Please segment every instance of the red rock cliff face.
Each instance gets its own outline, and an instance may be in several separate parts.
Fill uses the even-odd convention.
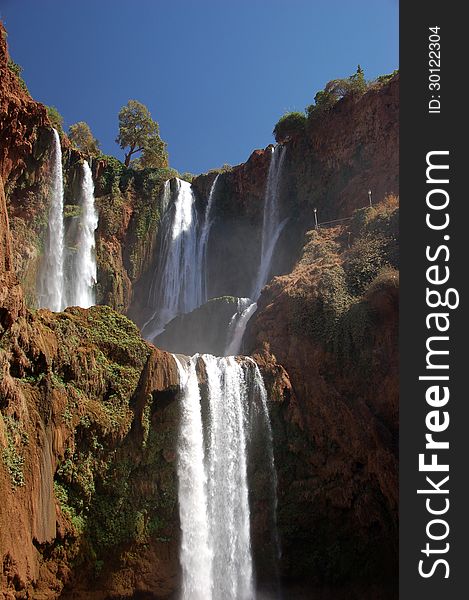
[[[51,130],[45,106],[33,100],[9,66],[10,62],[6,42],[6,32],[0,22],[0,173],[2,201],[2,211],[6,208],[9,216],[1,216],[2,238],[7,228],[10,232],[8,237],[12,238],[9,255],[9,269],[25,282],[29,274],[29,262],[32,266],[31,273],[36,271],[36,261],[35,238],[39,239],[39,232],[24,225],[32,222],[44,209],[44,202],[41,192],[41,185],[46,174],[46,165],[44,161],[51,136]],[[10,194],[19,181],[26,191],[20,201],[11,203]],[[2,242],[3,249],[6,243]]]
[[[18,285],[14,271],[12,248],[12,242],[6,203],[4,184],[11,172],[19,161],[24,161],[30,145],[29,137],[27,133],[27,123],[36,107],[19,87],[15,77],[8,68],[8,57],[6,47],[6,33],[0,22],[0,181],[0,332],[10,326],[24,310],[22,292]],[[27,114],[23,122],[22,112],[25,107]]]
[[[353,211],[368,204],[368,190],[372,190],[373,202],[381,202],[388,194],[398,194],[399,188],[399,77],[397,74],[388,84],[371,88],[365,95],[346,97],[341,100],[329,111],[312,120],[304,135],[289,141],[288,163],[286,167],[287,175],[285,185],[290,196],[295,198],[301,214],[305,209],[309,215],[308,223],[313,224],[312,209],[317,208],[320,222],[350,216]]]
[[[395,254],[397,211],[393,201],[358,214],[349,226],[311,232],[301,259],[290,274],[274,278],[261,294],[258,311],[249,324],[247,349],[264,364],[268,376],[280,364],[288,374],[290,387],[280,391],[272,410],[276,457],[279,479],[279,524],[283,545],[282,571],[287,580],[308,580],[308,589],[322,590],[326,598],[396,598],[397,563],[398,462],[397,457],[398,413],[398,276]],[[357,225],[365,213],[370,223]],[[386,250],[375,252],[378,245]]]
[[[167,597],[177,585],[177,512],[174,465],[178,412],[175,400],[178,382],[177,368],[172,357],[144,343],[133,324],[107,307],[97,307],[87,310],[75,308],[60,315],[40,310],[36,316],[20,317],[3,336],[0,345],[2,380],[0,387],[0,490],[2,501],[0,512],[0,592],[12,598],[39,594],[45,598],[65,597],[69,593],[88,598],[121,597],[137,591],[151,591],[157,597]]]

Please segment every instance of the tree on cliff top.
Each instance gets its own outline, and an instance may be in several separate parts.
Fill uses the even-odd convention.
[[[289,112],[282,116],[274,127],[273,134],[277,142],[282,143],[301,134],[305,130],[306,118],[305,114],[298,112]]]
[[[368,87],[362,67],[358,65],[356,72],[348,78],[331,80],[326,84],[325,88],[317,93],[314,98],[315,103],[307,107],[306,110],[308,117],[321,113],[328,110],[340,99],[350,95],[360,95],[366,92]]]
[[[166,167],[168,164],[168,157],[166,149],[166,145],[161,139],[159,133],[159,126],[157,122],[153,120],[147,107],[141,103],[135,100],[129,100],[126,106],[122,107],[119,113],[119,133],[116,141],[122,149],[129,148],[125,155],[125,167],[129,166],[132,156],[139,152],[143,153],[138,162],[144,167]]]
[[[99,143],[93,135],[89,126],[86,122],[82,121],[70,126],[68,136],[73,145],[77,147],[82,152],[89,155],[97,155],[99,152]]]

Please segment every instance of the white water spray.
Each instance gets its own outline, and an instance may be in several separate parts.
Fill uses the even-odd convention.
[[[53,143],[51,177],[51,198],[48,227],[44,257],[38,288],[38,304],[40,308],[48,308],[53,311],[60,311],[65,308],[64,275],[64,234],[63,211],[63,189],[62,154],[59,133],[54,128],[53,133]]]
[[[178,488],[179,510],[182,534],[180,553],[180,559],[182,570],[182,581],[181,600],[210,600],[212,596],[212,551],[209,545],[209,531],[205,468],[204,459],[203,433],[199,389],[194,358],[185,366],[174,356],[177,365],[181,384],[181,408],[177,471],[178,475]]]
[[[182,384],[181,417],[178,456],[179,499],[182,536],[180,559],[183,573],[182,600],[255,600],[255,592],[251,546],[248,475],[249,447],[254,430],[260,428],[267,460],[260,467],[268,472],[271,485],[270,495],[276,496],[276,478],[273,460],[272,439],[264,385],[257,365],[250,358],[240,363],[232,357],[218,358],[208,355],[195,355],[185,366],[176,358]],[[206,381],[206,395],[202,396],[197,377],[196,364],[200,364],[200,374]],[[207,408],[202,411],[201,403]]]
[[[213,550],[213,599],[218,600],[250,600],[254,598],[253,572],[250,537],[250,514],[248,496],[246,442],[246,430],[248,425],[249,391],[242,368],[234,358],[216,358],[205,354],[204,359],[208,385],[209,419],[209,434],[207,458],[209,515],[210,523],[210,539]]]
[[[219,174],[217,174],[212,184],[209,195],[205,211],[204,220],[198,244],[199,244],[198,253],[198,267],[200,271],[202,279],[202,301],[206,302],[208,299],[207,256],[207,249],[209,236],[213,221],[211,218],[211,212],[217,185],[219,178]]]
[[[163,331],[166,324],[177,315],[189,312],[207,301],[207,249],[210,230],[212,225],[211,212],[219,175],[217,175],[211,187],[205,211],[204,220],[200,228],[198,222],[194,195],[190,183],[176,178],[176,190],[174,203],[171,204],[172,195],[170,181],[165,182],[162,210],[164,214],[161,231],[163,232],[155,278],[150,289],[150,305],[154,307],[154,315],[143,326],[142,331],[147,339],[152,340]]]
[[[254,313],[257,309],[257,303],[248,298],[239,298],[238,303],[237,311],[232,317],[229,325],[227,338],[228,340],[224,354],[227,356],[235,356],[240,354],[243,339],[247,324]]]
[[[95,251],[95,233],[98,223],[98,216],[95,208],[94,193],[94,187],[91,170],[87,161],[83,162],[83,175],[80,193],[80,202],[82,211],[80,224],[81,228],[80,232],[78,250],[76,260],[75,276],[73,282],[73,288],[69,304],[87,308],[93,305],[95,301],[94,288],[97,278],[97,271]]]
[[[258,299],[262,289],[266,283],[270,274],[271,264],[274,251],[279,237],[287,221],[287,218],[280,222],[278,201],[279,195],[279,186],[282,169],[285,157],[285,146],[277,146],[272,149],[271,160],[268,173],[264,204],[261,257],[258,273],[251,296],[255,302]]]
[[[275,248],[280,235],[288,219],[280,221],[278,200],[279,196],[279,186],[285,155],[285,147],[277,146],[272,149],[271,160],[269,167],[265,194],[263,220],[261,256],[258,272],[251,294],[251,301],[233,316],[234,323],[224,355],[236,355],[240,353],[243,337],[250,319],[257,309],[257,302],[263,288],[267,282],[271,271],[271,264]]]
[[[163,218],[161,230],[163,234],[160,245],[157,274],[153,281],[150,291],[150,304],[155,311],[151,319],[144,324],[142,331],[145,337],[151,341],[163,330],[165,325],[175,316],[189,312],[202,304],[202,280],[198,264],[197,214],[195,207],[195,199],[190,183],[176,178],[176,191],[174,203],[170,202]]]

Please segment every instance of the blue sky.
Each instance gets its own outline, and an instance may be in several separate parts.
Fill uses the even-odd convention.
[[[181,171],[199,173],[226,163],[235,164],[246,160],[253,149],[265,146],[273,141],[272,130],[279,117],[288,110],[303,110],[328,80],[350,75],[360,62],[368,79],[398,68],[398,0],[185,0],[82,0],[75,2],[64,0],[0,0],[0,16],[8,29],[11,57],[24,67],[23,76],[34,98],[59,109],[67,126],[82,119],[89,123],[104,152],[123,158],[123,153],[115,142],[118,110],[130,97],[145,103],[159,124],[162,137],[168,144],[171,165]]]

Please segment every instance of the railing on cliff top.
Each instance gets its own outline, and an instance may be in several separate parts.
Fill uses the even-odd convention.
[[[317,215],[317,210],[315,207],[314,211],[315,225],[315,230],[322,226],[330,226],[334,224],[350,220],[353,218],[353,215],[338,219],[324,222],[318,222]],[[356,210],[360,210],[364,208],[372,208],[372,194],[371,190],[368,191],[369,204]]]

